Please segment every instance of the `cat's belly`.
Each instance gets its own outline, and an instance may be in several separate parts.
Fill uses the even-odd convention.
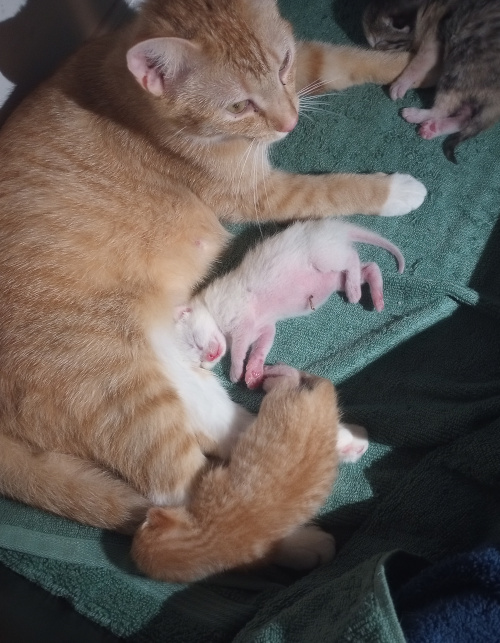
[[[179,396],[183,402],[188,421],[186,429],[194,433],[202,433],[219,446],[221,451],[220,455],[227,456],[234,441],[238,436],[253,420],[254,416],[245,409],[231,400],[228,394],[213,374],[205,370],[189,364],[186,357],[181,353],[175,342],[174,336],[164,327],[155,327],[150,334],[151,345],[169,381],[176,389]]]

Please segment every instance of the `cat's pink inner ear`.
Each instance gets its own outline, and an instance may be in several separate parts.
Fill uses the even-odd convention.
[[[182,318],[187,316],[188,315],[192,312],[192,308],[188,306],[184,305],[180,305],[175,307],[174,312],[174,321],[178,321]]]
[[[126,58],[128,68],[140,85],[147,91],[156,96],[160,96],[168,92],[168,88],[189,73],[199,52],[199,46],[185,39],[170,37],[172,38],[155,38],[140,42],[128,50]]]
[[[184,508],[180,508],[174,507],[170,508],[154,507],[148,511],[145,526],[155,529],[160,529],[164,531],[189,525],[189,517]]]

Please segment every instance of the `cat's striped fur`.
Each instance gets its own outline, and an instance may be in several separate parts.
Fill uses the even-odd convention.
[[[118,32],[86,45],[19,106],[0,134],[0,492],[33,505],[96,526],[132,532],[152,503],[181,505],[191,500],[210,454],[228,457],[231,446],[254,417],[230,401],[211,374],[194,370],[172,346],[174,306],[186,302],[229,238],[218,219],[233,221],[302,218],[355,213],[400,214],[420,205],[426,190],[410,177],[378,175],[299,176],[270,169],[266,156],[267,146],[295,126],[298,105],[296,87],[322,91],[368,81],[390,83],[407,64],[407,55],[335,47],[316,43],[294,43],[290,25],[279,17],[274,0],[146,0],[135,20]],[[293,451],[293,439],[282,426],[290,420],[270,400],[260,412],[258,423],[273,422]],[[315,490],[288,489],[288,480],[276,466],[272,493],[299,498]],[[306,520],[308,511],[293,512],[294,502],[288,497],[286,526]],[[313,441],[317,418],[313,407],[306,427]],[[207,387],[218,391],[215,411]],[[248,111],[234,113],[242,102]],[[254,508],[262,501],[256,493]]]

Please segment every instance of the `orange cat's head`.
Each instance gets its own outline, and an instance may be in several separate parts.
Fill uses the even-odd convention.
[[[221,140],[239,137],[268,142],[279,140],[294,128],[298,119],[298,101],[295,90],[295,46],[291,26],[279,14],[274,0],[151,0],[143,5],[138,22],[137,43],[127,51],[127,65],[134,77],[155,103],[156,113],[184,130],[185,135],[198,139]]]

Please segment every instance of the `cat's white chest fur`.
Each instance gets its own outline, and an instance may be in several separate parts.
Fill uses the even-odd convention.
[[[157,326],[150,331],[151,346],[169,380],[175,387],[184,404],[188,417],[187,429],[195,433],[200,432],[212,439],[218,445],[217,454],[227,458],[238,435],[254,420],[254,416],[245,409],[231,400],[228,394],[213,374],[190,363],[188,358],[178,348],[172,330],[164,326]]]

